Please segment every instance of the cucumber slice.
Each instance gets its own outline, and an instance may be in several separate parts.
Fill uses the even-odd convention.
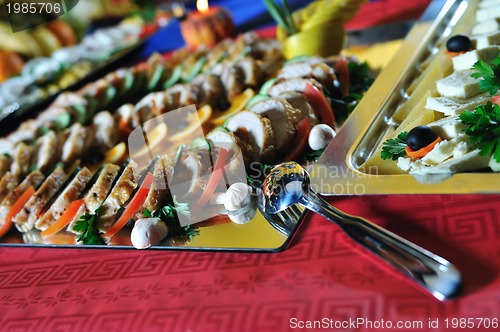
[[[125,74],[124,80],[121,88],[119,94],[120,96],[127,95],[131,90],[134,84],[135,80],[134,74],[129,70],[127,70],[127,72]]]
[[[162,65],[164,64],[160,64],[156,66],[154,71],[153,74],[149,80],[147,87],[148,90],[151,91],[156,90],[154,89],[158,86],[161,79],[165,70],[165,67]]]
[[[87,109],[84,105],[80,104],[76,104],[78,105],[73,105],[72,108],[74,111],[76,117],[76,121],[82,125],[86,125],[86,124],[90,117]]]
[[[303,61],[311,57],[308,55],[300,55],[295,57],[294,57],[288,60],[284,63],[285,66],[291,64]]]
[[[277,80],[277,78],[274,78],[270,79],[263,84],[258,94],[261,95],[267,95],[269,90],[272,86]]]
[[[102,105],[103,108],[106,108],[114,101],[117,94],[117,91],[115,87],[111,85],[106,88],[104,95],[104,99]]]
[[[182,71],[183,71],[182,65],[177,65],[179,66],[176,66],[172,73],[172,74],[168,80],[167,80],[163,86],[163,87],[165,90],[169,88],[178,83],[182,75]]]
[[[56,131],[61,131],[67,128],[68,128],[71,123],[71,117],[69,113],[65,112],[66,113],[61,113],[56,116],[53,121]]]
[[[268,95],[262,94],[258,94],[256,95],[250,99],[246,106],[246,109],[250,108],[251,106],[263,100],[270,98],[270,96]]]
[[[206,139],[199,137],[198,136],[193,142],[190,147],[193,150],[205,149],[206,150],[211,151],[211,147],[210,142]]]
[[[91,95],[85,95],[84,97],[87,101],[87,107],[86,107],[88,112],[93,115],[94,114],[98,111],[99,105],[99,104],[98,100]]]
[[[198,59],[190,73],[186,76],[182,78],[183,83],[188,83],[191,81],[200,73],[203,66],[206,62],[207,61],[207,57],[205,56]]]

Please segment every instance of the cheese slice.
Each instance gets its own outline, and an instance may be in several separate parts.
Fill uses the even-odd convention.
[[[428,124],[434,133],[443,139],[450,140],[454,138],[463,133],[466,127],[457,117],[448,117],[441,119]]]
[[[462,70],[470,70],[477,61],[482,60],[488,63],[497,57],[500,53],[500,46],[490,46],[484,48],[472,50],[463,54],[456,56],[452,58],[453,66],[455,71]]]
[[[471,40],[474,44],[476,49],[481,49],[486,48],[490,46],[496,45],[500,45],[500,31],[496,31],[488,34],[479,35],[474,37],[475,38],[471,38]]]
[[[446,160],[450,158],[458,158],[462,156],[468,152],[469,148],[469,144],[467,144],[465,133],[458,136],[450,140],[445,140],[435,145],[433,149],[422,158],[422,162],[427,165],[438,165],[442,163]]]
[[[451,158],[436,166],[423,166],[421,161],[419,165],[412,165],[412,169],[409,173],[422,183],[434,183],[442,181],[448,177],[455,173],[479,170],[487,168],[491,157],[481,155],[479,149],[474,150],[456,158]]]
[[[480,81],[471,77],[473,71],[469,70],[465,70],[463,71],[456,71],[447,77],[444,78],[437,81],[436,84],[437,89],[440,94],[445,97],[452,97],[456,98],[467,99],[473,97],[481,92],[479,82]]]
[[[486,34],[494,32],[500,30],[500,21],[499,17],[494,19],[489,19],[480,23],[476,24],[472,29],[472,34],[475,35]]]
[[[490,6],[486,8],[481,8],[476,11],[476,21],[480,22],[485,20],[492,19],[499,17],[500,17],[500,5],[497,4],[496,6]]]
[[[483,8],[494,7],[498,6],[499,3],[498,0],[483,0],[479,2],[479,8]]]
[[[483,93],[469,99],[459,99],[451,97],[428,97],[425,107],[427,109],[433,110],[442,113],[446,116],[456,116],[461,114],[466,110],[472,110],[479,105],[485,104],[492,97],[487,93]]]

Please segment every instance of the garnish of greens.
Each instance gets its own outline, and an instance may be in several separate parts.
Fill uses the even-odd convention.
[[[460,120],[468,127],[464,132],[470,137],[470,141],[477,143],[481,155],[485,156],[492,155],[497,162],[500,162],[500,106],[497,104],[492,104],[491,102],[487,102],[487,104],[476,107],[474,111],[466,111],[459,116]]]
[[[315,162],[320,158],[324,151],[324,149],[317,150],[313,150],[309,149],[304,153],[304,158],[306,162]]]
[[[174,205],[169,204],[159,209],[154,211],[150,211],[144,208],[142,214],[149,218],[157,218],[165,222],[169,230],[169,237],[188,237],[191,241],[193,237],[199,234],[199,230],[191,225],[183,226],[180,225],[176,217],[176,214],[181,214],[189,218],[190,214],[189,207],[187,203],[179,203],[174,196]]]
[[[368,90],[368,89],[372,84],[374,80],[374,76],[369,67],[368,62],[359,62],[354,61],[346,63],[349,71],[350,81],[350,94],[359,95]]]
[[[381,154],[381,158],[385,160],[388,159],[396,160],[400,157],[402,157],[407,153],[405,152],[408,133],[407,131],[400,133],[397,137],[393,139],[389,139],[383,143]]]
[[[74,231],[81,233],[76,240],[80,242],[87,245],[107,245],[102,236],[102,235],[97,226],[97,222],[101,209],[99,206],[93,214],[87,213],[81,216],[74,226]]]
[[[273,19],[275,20],[277,24],[285,30],[289,36],[296,34],[298,31],[289,6],[286,0],[281,0],[281,5],[273,0],[263,0],[264,3]]]
[[[488,91],[491,95],[495,95],[500,87],[500,55],[497,58],[491,61],[491,64],[488,64],[481,60],[477,61],[472,68],[475,72],[471,75],[473,78],[480,79],[480,87],[482,91]]]

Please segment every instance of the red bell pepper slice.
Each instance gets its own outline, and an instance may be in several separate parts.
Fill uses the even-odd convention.
[[[338,80],[340,84],[340,89],[343,96],[345,97],[349,94],[350,90],[350,74],[347,63],[346,59],[344,57],[340,57],[336,64],[335,65],[334,70],[337,76]]]
[[[12,226],[12,218],[17,215],[29,200],[35,193],[35,191],[34,187],[30,186],[18,199],[13,205],[6,217],[4,224],[0,226],[0,238],[4,235],[9,231]]]
[[[283,160],[288,161],[297,161],[302,155],[306,147],[311,129],[309,119],[305,118],[300,121],[296,127],[296,136],[294,141],[292,145],[294,148],[285,156]]]
[[[41,236],[46,236],[51,235],[56,233],[62,229],[70,223],[74,218],[82,205],[83,205],[84,201],[82,198],[81,200],[73,201],[67,209],[55,223],[50,226],[45,230],[41,232]]]
[[[335,118],[334,113],[329,103],[324,95],[317,87],[312,84],[308,82],[304,90],[304,93],[312,107],[318,114],[322,123],[326,124],[335,129]]]
[[[103,236],[106,238],[110,238],[114,236],[117,232],[123,228],[128,221],[132,218],[136,211],[140,209],[143,205],[146,199],[154,179],[153,175],[150,173],[148,173],[145,178],[141,186],[125,209],[120,217],[107,231]]]
[[[227,160],[228,151],[224,149],[220,149],[219,154],[215,163],[214,168],[207,185],[203,193],[199,199],[195,204],[193,208],[193,213],[199,212],[208,202],[215,191],[223,175],[223,169],[226,164]]]

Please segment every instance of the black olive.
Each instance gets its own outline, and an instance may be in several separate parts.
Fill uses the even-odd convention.
[[[471,48],[472,44],[470,39],[467,36],[463,35],[455,35],[448,40],[446,44],[447,50],[451,52],[462,52],[467,51]]]
[[[437,137],[430,127],[426,126],[419,126],[414,128],[408,133],[407,140],[407,145],[414,151],[416,151],[427,146],[437,139]]]

